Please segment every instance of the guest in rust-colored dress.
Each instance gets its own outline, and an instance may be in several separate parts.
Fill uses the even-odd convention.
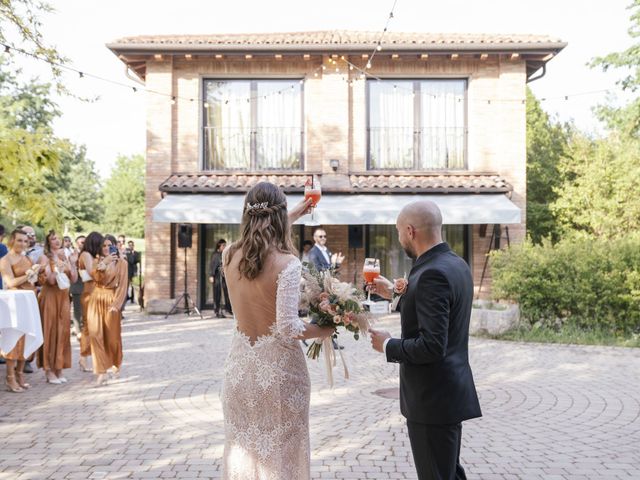
[[[69,288],[63,289],[59,288],[56,278],[57,272],[64,273],[72,283],[77,280],[77,254],[73,253],[68,259],[61,248],[61,241],[54,230],[50,230],[46,237],[44,252],[39,262],[41,266],[39,274],[39,279],[42,289],[38,299],[43,329],[44,343],[38,352],[37,359],[38,368],[44,368],[47,382],[51,384],[58,384],[67,383],[67,379],[62,375],[62,370],[71,367],[70,320],[70,303]]]
[[[93,270],[91,274],[95,281],[95,288],[89,299],[87,317],[94,373],[97,375],[96,386],[106,385],[107,371],[113,367],[116,377],[119,373],[122,362],[121,320],[122,320],[121,308],[126,298],[128,265],[125,258],[121,257],[116,247],[117,243],[114,237],[110,235],[106,235],[103,242],[101,255],[93,263]]]
[[[0,273],[6,288],[14,290],[30,290],[35,291],[35,284],[38,276],[37,271],[39,267],[34,267],[30,259],[24,255],[28,244],[27,232],[17,229],[11,233],[8,244],[10,249],[9,253],[0,260]],[[25,339],[23,335],[10,352],[1,352],[6,361],[6,389],[17,394],[31,387],[25,381],[23,372],[25,363],[24,353]]]
[[[104,238],[99,232],[92,232],[85,238],[84,248],[78,260],[78,268],[79,274],[84,283],[83,292],[81,296],[82,316],[82,329],[80,337],[80,355],[79,366],[82,371],[91,372],[92,370],[88,368],[86,359],[91,356],[91,347],[88,324],[89,326],[88,311],[89,299],[95,288],[95,283],[92,275],[94,259],[100,255]]]

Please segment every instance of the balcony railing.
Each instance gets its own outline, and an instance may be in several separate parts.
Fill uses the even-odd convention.
[[[239,127],[204,127],[204,133],[205,145],[203,170],[297,170],[303,168],[303,153],[304,131],[298,127],[262,127],[255,129]]]
[[[411,127],[370,127],[369,132],[369,168],[374,169],[411,169],[415,170],[460,169],[466,168],[465,148],[466,136],[464,127],[426,127],[417,130]]]

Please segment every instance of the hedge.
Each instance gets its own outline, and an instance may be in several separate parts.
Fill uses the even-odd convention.
[[[625,334],[640,332],[640,235],[627,238],[614,240],[575,237],[562,240],[553,246],[549,242],[538,246],[528,242],[492,254],[491,261],[494,299],[514,301],[520,305],[522,317],[532,324],[542,323],[553,327],[569,321],[582,328],[598,328]]]

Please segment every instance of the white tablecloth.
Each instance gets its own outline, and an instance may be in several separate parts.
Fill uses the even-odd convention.
[[[21,336],[25,334],[25,347],[24,356],[28,357],[43,344],[43,336],[40,315],[37,300],[34,292],[26,290],[0,290],[0,347],[5,353],[12,350]]]

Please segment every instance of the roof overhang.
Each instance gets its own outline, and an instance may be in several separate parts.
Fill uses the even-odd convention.
[[[335,194],[337,195],[323,195],[321,202],[314,212],[314,222],[307,216],[295,223],[310,225],[350,225],[354,224],[385,225],[395,225],[397,216],[401,209],[410,202],[423,199],[435,202],[441,210],[444,224],[519,224],[521,220],[521,210],[503,194],[485,194],[427,195],[429,194],[399,195]],[[153,221],[168,223],[221,224],[240,224],[243,210],[244,195],[234,194],[169,194],[153,208]],[[294,205],[302,201],[303,195],[287,195],[288,205]]]
[[[163,35],[128,37],[110,43],[106,46],[141,78],[145,78],[147,60],[153,60],[155,54],[167,57],[194,55],[201,57],[212,57],[216,55],[239,56],[250,54],[257,57],[279,54],[284,56],[319,55],[331,54],[338,55],[370,55],[379,38],[378,32],[298,32],[269,34]],[[386,34],[382,43],[383,49],[377,56],[386,56],[394,54],[420,56],[425,54],[436,57],[454,54],[477,56],[484,54],[495,55],[510,55],[517,53],[527,64],[527,77],[531,75],[562,50],[568,43],[545,36],[522,35],[454,34],[404,33]]]

